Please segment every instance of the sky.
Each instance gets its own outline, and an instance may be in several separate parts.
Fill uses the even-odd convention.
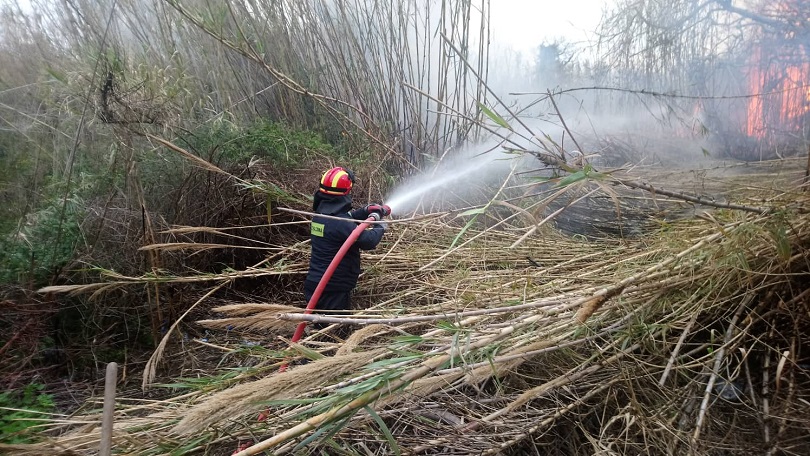
[[[535,48],[544,42],[551,42],[560,37],[570,42],[587,41],[598,23],[607,4],[613,4],[613,0],[491,0],[491,31],[493,43],[507,45],[527,56],[533,53]]]

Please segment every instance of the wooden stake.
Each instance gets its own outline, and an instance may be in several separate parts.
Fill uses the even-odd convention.
[[[102,426],[99,456],[110,456],[111,452],[111,441],[113,426],[113,418],[115,405],[115,401],[117,377],[117,365],[114,361],[107,365],[105,382]]]

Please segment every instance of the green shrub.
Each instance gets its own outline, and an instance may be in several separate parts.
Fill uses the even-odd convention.
[[[246,163],[254,156],[281,167],[291,167],[296,166],[315,156],[334,156],[339,153],[317,133],[310,131],[293,128],[283,123],[261,121],[245,128],[237,128],[227,124],[221,124],[186,139],[190,147],[203,158],[219,163]]]
[[[61,222],[63,201],[55,197],[43,208],[29,216],[24,226],[19,230],[15,230],[0,237],[0,284],[18,284],[30,282],[37,286],[47,284],[53,273],[69,262],[73,256],[76,245],[82,238],[80,224],[84,211],[84,204],[79,198],[73,197],[65,201],[64,218]]]
[[[44,385],[33,383],[20,390],[13,390],[0,393],[0,443],[9,444],[33,443],[36,439],[37,430],[32,428],[45,422],[45,414],[52,412],[55,408],[52,395],[41,393]]]

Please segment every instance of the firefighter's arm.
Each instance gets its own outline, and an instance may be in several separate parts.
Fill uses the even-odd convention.
[[[379,244],[385,231],[385,228],[384,224],[372,224],[361,233],[356,242],[360,249],[367,250],[372,250]]]
[[[370,215],[370,213],[367,209],[368,206],[367,206],[353,210],[349,212],[350,217],[356,220],[363,220],[367,219]]]

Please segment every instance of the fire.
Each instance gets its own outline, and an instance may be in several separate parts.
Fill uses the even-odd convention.
[[[746,130],[748,136],[763,139],[770,133],[788,133],[800,131],[810,108],[810,54],[804,44],[797,42],[795,32],[772,30],[763,36],[752,55],[748,83],[748,90],[753,96],[748,100]],[[775,5],[784,15],[792,16],[799,11],[786,1]]]
[[[762,63],[762,51],[758,50],[754,55],[754,60],[761,62],[754,66],[749,79],[749,89],[754,96],[748,102],[748,112],[746,132],[749,136],[763,138],[766,134],[768,129],[776,128],[788,131],[794,131],[801,128],[804,116],[810,109],[810,62],[799,63],[794,59],[789,59],[796,63],[787,64],[779,60]],[[803,46],[799,46],[801,53],[805,55]]]

